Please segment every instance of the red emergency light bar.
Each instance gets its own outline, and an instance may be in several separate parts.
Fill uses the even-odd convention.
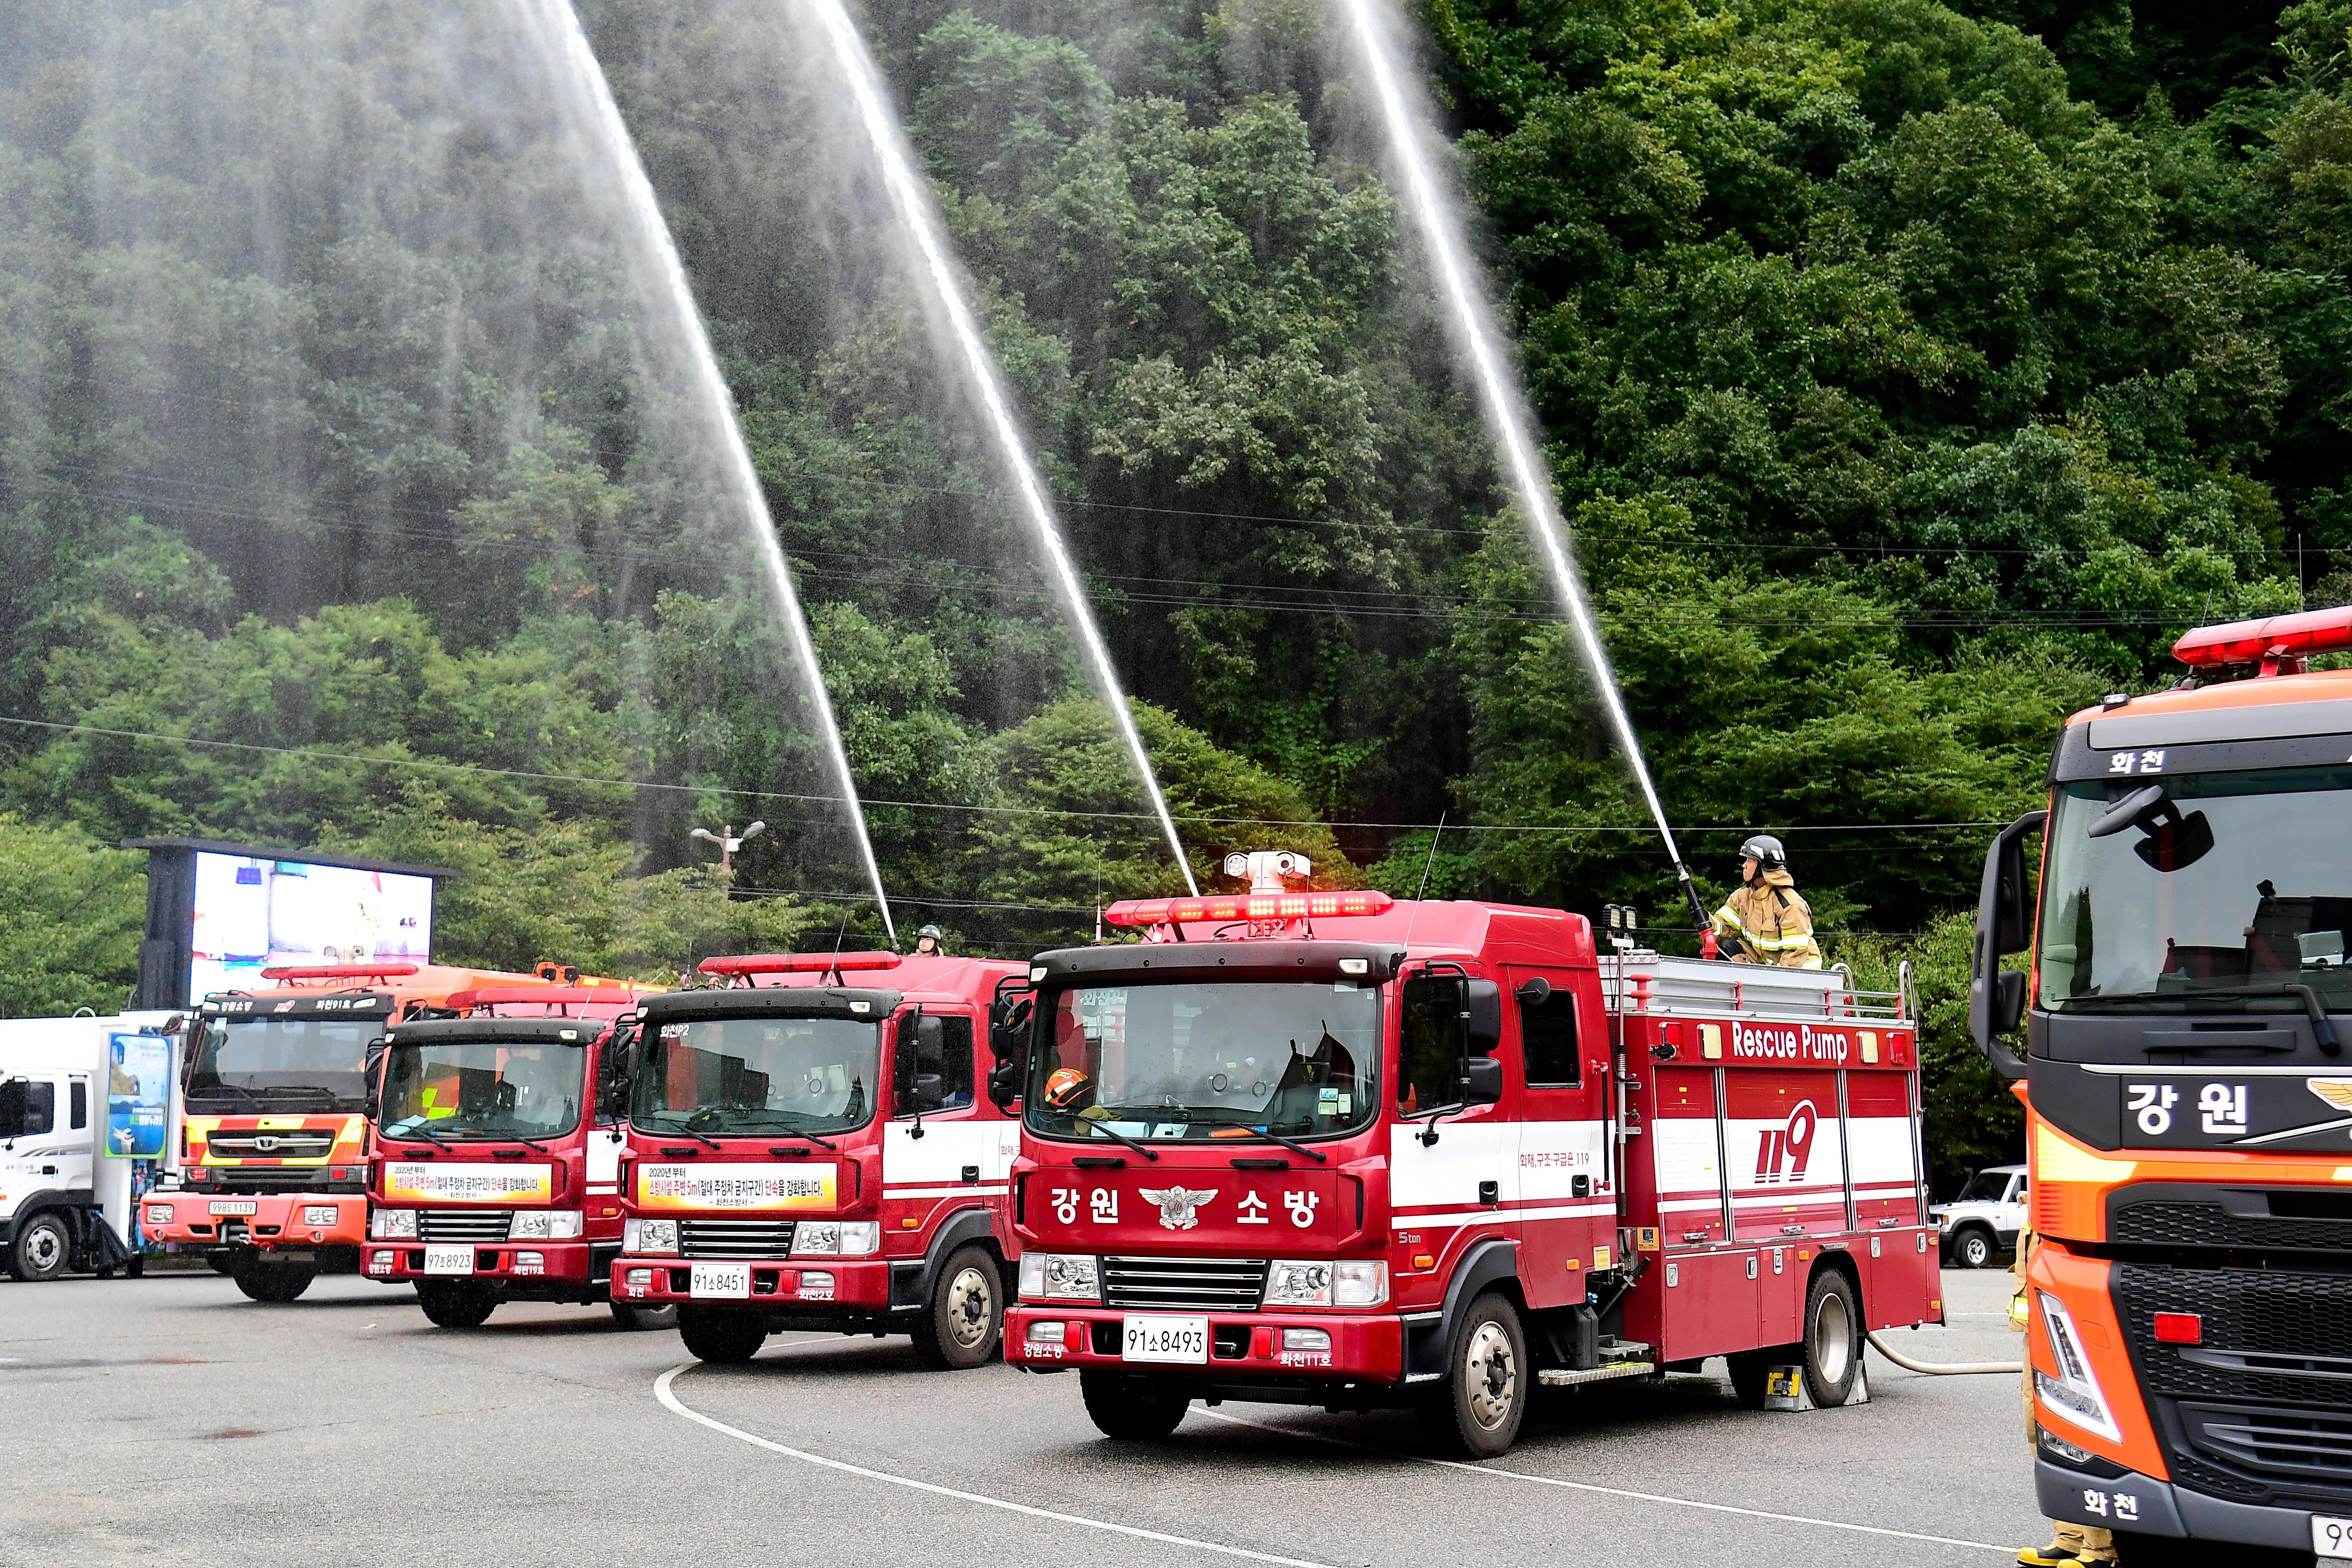
[[[1104,911],[1103,920],[1112,926],[1136,927],[1210,921],[1265,921],[1372,916],[1387,912],[1394,902],[1389,894],[1374,889],[1345,891],[1308,892],[1126,900],[1112,904]]]
[[[902,961],[898,953],[878,951],[841,953],[785,954],[761,954],[709,958],[698,966],[702,973],[717,976],[736,976],[764,973],[822,973],[883,970],[898,967]]]
[[[2302,658],[2319,653],[2352,648],[2352,605],[2273,616],[2192,630],[2175,642],[2174,658],[2192,667],[2207,668]]]
[[[549,1005],[628,1004],[644,994],[652,994],[658,987],[638,988],[615,985],[601,986],[509,985],[482,987],[451,994],[446,1005],[456,1007],[512,1004]]]
[[[262,970],[263,978],[280,981],[319,979],[389,977],[412,975],[418,973],[418,964],[407,962],[271,967]]]

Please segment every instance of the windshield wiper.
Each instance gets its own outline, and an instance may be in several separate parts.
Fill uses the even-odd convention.
[[[713,1139],[681,1121],[676,1125],[665,1128],[656,1123],[654,1127],[655,1131],[671,1131],[696,1139],[715,1151],[722,1147]],[[683,1115],[688,1113],[672,1112],[662,1112],[655,1114]],[[707,1111],[690,1113],[696,1115],[705,1115]]]
[[[1147,1145],[1114,1130],[1102,1121],[1080,1118],[1087,1125],[1122,1144],[1141,1153],[1150,1161],[1157,1163],[1160,1157],[1159,1152]]]
[[[1319,1163],[1327,1163],[1328,1159],[1327,1152],[1266,1128],[1254,1126],[1244,1123],[1221,1123],[1214,1124],[1221,1127],[1240,1128],[1255,1137],[1269,1140],[1308,1157]]]
[[[266,1104],[256,1092],[244,1085],[223,1079],[215,1079],[209,1083],[192,1086],[189,1091],[191,1098],[200,1098],[212,1089],[226,1090],[243,1096],[247,1102],[257,1107],[262,1107]]]
[[[395,1140],[405,1141],[412,1138],[421,1139],[445,1150],[451,1150],[455,1146],[431,1131],[426,1124],[421,1121],[417,1125],[404,1131],[384,1130],[383,1135]]]
[[[2300,998],[2310,1021],[2315,1042],[2325,1054],[2339,1055],[2342,1047],[2326,1010],[2312,986],[2290,982],[2240,987],[2216,987],[2072,998],[2061,1005],[2064,1007],[2107,1007],[2178,1000],[2223,1000],[2270,996]]]

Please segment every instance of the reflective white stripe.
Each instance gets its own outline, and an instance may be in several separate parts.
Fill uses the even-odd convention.
[[[1411,1213],[1402,1210],[1392,1211],[1394,1222],[1401,1225],[1408,1221],[1419,1225],[1467,1225],[1520,1220],[1560,1218],[1591,1215],[1614,1215],[1615,1205],[1604,1202],[1580,1205],[1549,1205],[1515,1209],[1487,1209],[1453,1213]]]
[[[1657,1206],[1663,1212],[1696,1211],[1720,1208],[1721,1200],[1719,1195],[1713,1196],[1664,1200],[1660,1201]]]
[[[942,1187],[888,1187],[885,1189],[885,1197],[894,1199],[930,1197],[950,1197],[965,1194],[995,1195],[1008,1192],[1008,1184],[977,1184]]]
[[[1735,1209],[1818,1206],[1822,1201],[1843,1202],[1842,1188],[1830,1187],[1818,1189],[1802,1189],[1758,1196],[1734,1197]]]

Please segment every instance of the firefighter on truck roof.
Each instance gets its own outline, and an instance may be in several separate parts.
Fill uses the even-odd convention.
[[[1814,938],[1810,909],[1787,869],[1785,851],[1779,838],[1767,835],[1752,836],[1740,846],[1742,885],[1732,892],[1713,917],[1713,930],[1732,962],[1818,970],[1823,966],[1822,954]]]

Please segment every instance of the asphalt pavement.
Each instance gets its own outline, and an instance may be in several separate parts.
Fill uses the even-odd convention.
[[[433,1329],[406,1289],[329,1279],[287,1307],[249,1303],[223,1278],[181,1276],[0,1286],[0,1403],[8,1474],[0,1479],[0,1564],[1048,1564],[1593,1565],[1750,1568],[1780,1563],[1995,1567],[2043,1527],[2033,1514],[2014,1377],[1920,1377],[1871,1354],[1867,1405],[1793,1415],[1740,1410],[1714,1376],[1547,1392],[1510,1455],[1478,1466],[1425,1458],[1406,1415],[1335,1415],[1276,1405],[1198,1406],[1166,1444],[1112,1445],[1085,1417],[1075,1375],[925,1372],[904,1339],[777,1336],[751,1367],[707,1369],[684,1355],[674,1331],[620,1331],[603,1310],[509,1305],[473,1332]],[[1948,1363],[2014,1357],[2004,1272],[1944,1274],[1950,1328],[1895,1333],[1908,1358]]]

